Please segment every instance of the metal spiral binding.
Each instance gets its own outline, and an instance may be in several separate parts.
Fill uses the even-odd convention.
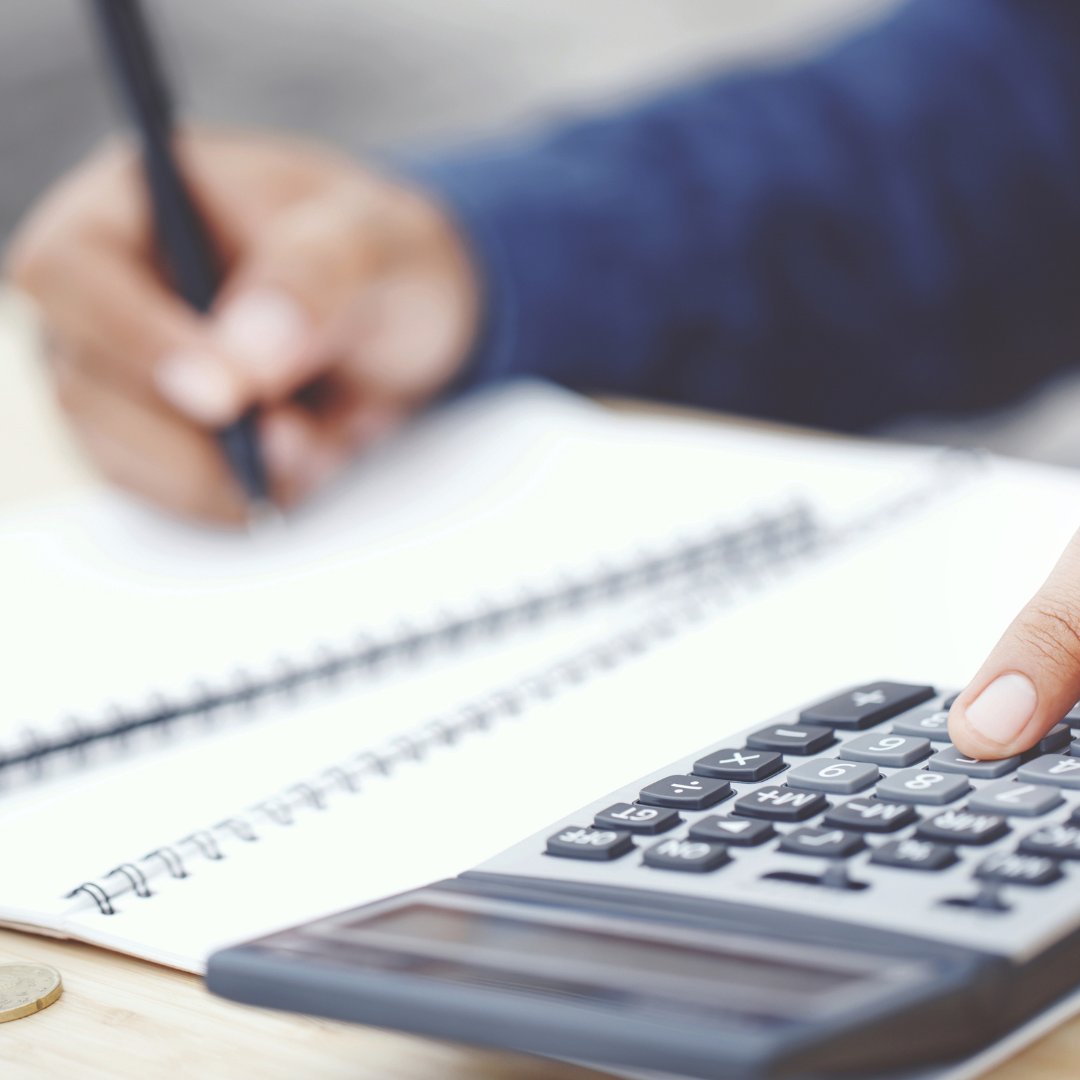
[[[321,644],[306,665],[282,657],[264,675],[237,672],[231,683],[214,688],[202,682],[188,700],[170,701],[159,695],[138,712],[114,707],[106,719],[96,724],[72,716],[56,733],[28,727],[20,744],[0,748],[0,777],[19,766],[39,775],[47,761],[65,753],[84,759],[93,745],[108,741],[121,748],[133,735],[148,730],[167,732],[173,721],[194,717],[210,719],[221,711],[249,708],[276,695],[291,696],[312,684],[332,684],[346,675],[374,675],[391,662],[416,663],[433,651],[453,651],[476,641],[500,637],[516,626],[530,627],[546,619],[652,593],[704,573],[750,574],[792,543],[806,543],[821,532],[807,503],[796,501],[786,509],[771,515],[760,515],[740,527],[716,526],[702,535],[676,542],[665,552],[646,551],[619,563],[610,557],[587,573],[564,573],[546,586],[521,587],[516,595],[499,600],[485,600],[464,613],[438,612],[426,626],[400,622],[383,636],[360,632],[353,647],[339,652]]]
[[[192,860],[222,860],[237,843],[256,841],[267,829],[292,828],[308,812],[328,810],[334,799],[362,793],[368,781],[392,775],[398,766],[419,761],[468,737],[523,714],[527,709],[634,660],[724,608],[744,593],[757,592],[760,577],[782,574],[817,551],[823,537],[809,517],[798,516],[782,525],[772,522],[767,546],[753,548],[744,557],[754,563],[755,575],[731,575],[719,567],[696,575],[683,591],[631,625],[520,676],[384,742],[375,748],[368,748],[258,802],[239,814],[163,847],[96,880],[79,884],[65,898],[89,897],[104,916],[118,913],[114,901],[127,892],[141,898],[150,895],[146,881],[166,873],[175,878],[189,876]]]

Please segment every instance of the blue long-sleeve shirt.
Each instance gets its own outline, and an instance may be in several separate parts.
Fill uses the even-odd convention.
[[[976,409],[1009,400],[1052,372],[1080,361],[1080,0],[914,0],[891,19],[812,60],[786,69],[705,81],[614,115],[583,121],[531,140],[466,152],[421,165],[416,174],[450,207],[473,246],[486,294],[487,327],[467,377],[473,382],[520,374],[542,375],[576,388],[642,394],[800,422],[859,430],[908,411]]]

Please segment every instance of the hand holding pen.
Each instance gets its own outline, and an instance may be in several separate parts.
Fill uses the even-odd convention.
[[[341,154],[291,139],[243,134],[183,132],[169,141],[221,280],[207,304],[178,296],[179,278],[163,250],[161,226],[148,195],[143,158],[125,144],[106,147],[45,195],[13,241],[6,266],[14,281],[38,301],[47,322],[59,395],[88,451],[108,478],[184,516],[237,524],[248,520],[249,498],[214,435],[259,408],[258,435],[270,495],[281,507],[294,505],[367,444],[451,382],[472,345],[478,318],[478,286],[464,244],[442,212],[416,191],[377,177]]]

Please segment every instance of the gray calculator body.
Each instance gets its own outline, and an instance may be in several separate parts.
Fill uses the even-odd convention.
[[[1066,718],[1030,755],[1003,763],[971,763],[950,746],[944,721],[949,696],[930,687],[878,681],[782,714],[613,791],[460,877],[220,952],[210,959],[209,988],[236,1000],[611,1067],[707,1078],[877,1076],[894,1069],[960,1058],[993,1041],[1080,983],[1080,895],[1073,860],[1080,857],[1080,765]]]

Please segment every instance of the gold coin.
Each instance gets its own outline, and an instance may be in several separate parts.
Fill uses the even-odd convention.
[[[17,1019],[29,1015],[45,1008],[57,1000],[62,992],[61,976],[57,970],[48,965],[33,963],[16,963],[12,964],[0,964],[0,1023]]]

